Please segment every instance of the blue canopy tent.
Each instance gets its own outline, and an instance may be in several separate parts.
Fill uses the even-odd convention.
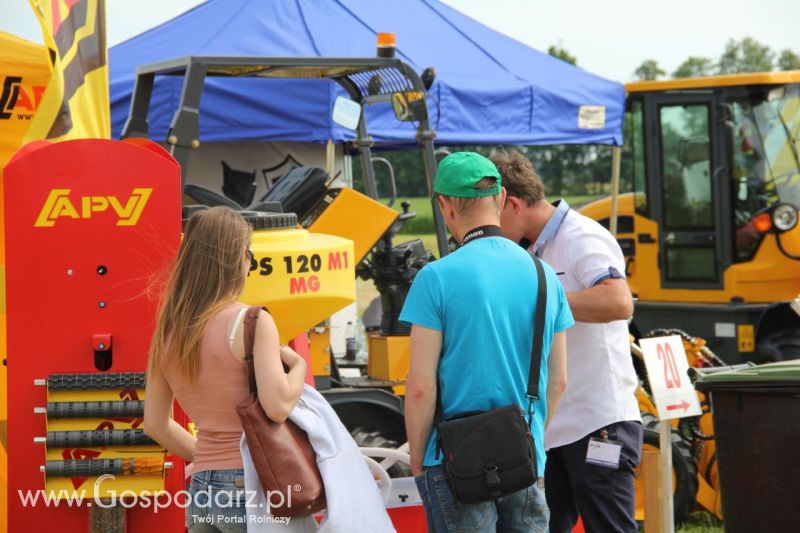
[[[429,95],[429,109],[438,144],[605,144],[620,145],[624,104],[624,86],[586,72],[496,32],[436,0],[275,0],[211,0],[109,50],[112,133],[118,137],[127,118],[137,66],[182,56],[302,56],[361,57],[375,55],[376,32],[389,31],[397,34],[398,56],[419,71],[434,66],[437,76]],[[334,124],[330,117],[334,98],[343,91],[327,80],[289,80],[217,78],[207,80],[201,101],[200,132],[203,141],[236,141],[247,140],[322,142],[351,140],[352,133]],[[150,131],[155,140],[163,140],[179,98],[181,79],[158,79],[151,102]],[[376,142],[402,144],[414,142],[414,126],[396,120],[389,104],[370,107],[365,119]]]

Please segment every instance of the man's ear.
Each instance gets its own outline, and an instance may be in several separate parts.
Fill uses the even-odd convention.
[[[442,196],[441,195],[437,195],[436,197],[440,210],[443,214],[447,213],[448,215],[451,208],[449,201],[448,201]]]
[[[507,204],[511,206],[514,214],[519,214],[523,206],[521,199],[517,197],[508,195],[505,200]]]

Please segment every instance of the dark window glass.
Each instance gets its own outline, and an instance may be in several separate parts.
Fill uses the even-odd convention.
[[[709,141],[709,108],[704,104],[663,106],[659,109],[661,150],[661,169],[662,173],[664,225],[666,229],[685,230],[704,229],[713,230],[714,213],[711,201],[712,195],[711,156]]]
[[[635,194],[635,203],[636,211],[644,215],[649,215],[649,210],[647,200],[647,186],[645,164],[642,101],[633,100],[625,114],[623,129],[624,141],[621,164],[621,172],[624,177],[630,176]]]
[[[674,281],[717,281],[717,268],[714,247],[673,246],[667,244],[667,279]]]

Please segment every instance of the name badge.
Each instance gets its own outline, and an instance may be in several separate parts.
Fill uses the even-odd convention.
[[[619,462],[622,446],[620,443],[594,438],[590,438],[588,444],[586,459],[586,463],[598,465],[616,469],[619,467]]]

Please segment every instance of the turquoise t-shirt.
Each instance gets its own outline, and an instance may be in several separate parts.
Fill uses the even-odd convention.
[[[449,418],[461,412],[492,409],[516,403],[525,411],[528,404],[526,393],[532,346],[532,337],[538,285],[535,265],[529,253],[510,240],[500,237],[488,237],[473,241],[445,257],[428,264],[416,276],[401,312],[400,320],[443,332],[443,345],[439,370],[444,418]],[[535,404],[532,431],[535,441],[539,476],[543,475],[546,458],[544,448],[544,424],[546,417],[546,389],[548,373],[547,361],[554,334],[572,326],[574,322],[564,291],[553,269],[543,261],[548,290],[538,400]],[[442,463],[436,459],[436,432],[434,428],[429,439],[423,465],[432,466]]]

